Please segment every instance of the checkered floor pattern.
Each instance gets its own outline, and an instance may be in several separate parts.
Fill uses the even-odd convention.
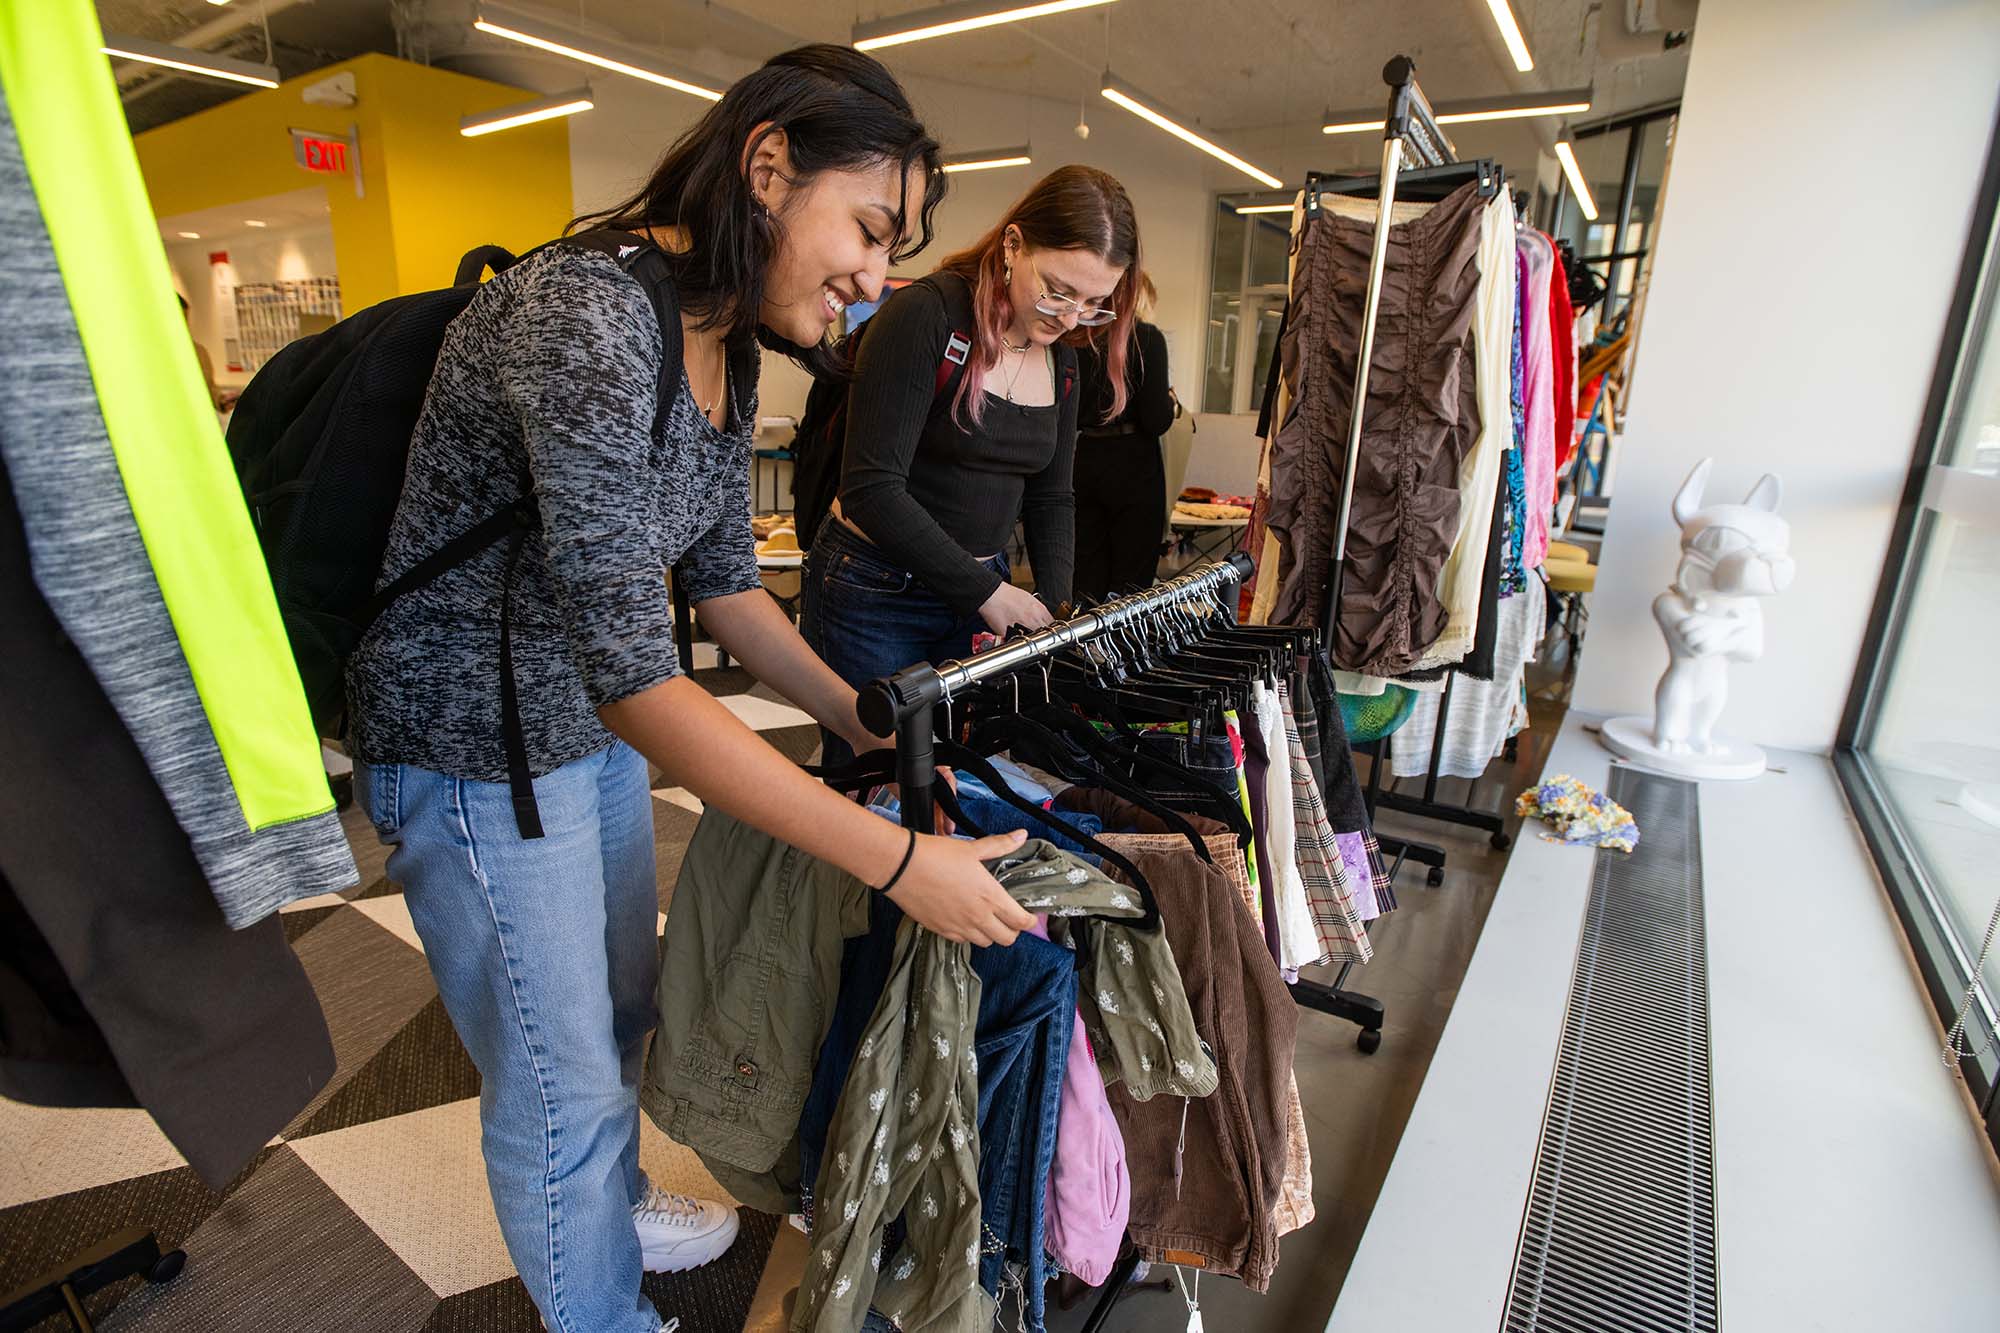
[[[283,924],[316,989],[334,1039],[338,1071],[316,1098],[226,1191],[210,1192],[141,1110],[59,1111],[0,1101],[0,1295],[38,1275],[112,1230],[143,1225],[190,1256],[182,1276],[158,1288],[131,1281],[100,1294],[89,1306],[106,1333],[533,1333],[543,1327],[508,1259],[490,1203],[479,1148],[479,1077],[450,1027],[398,886],[383,878],[384,851],[357,810],[346,815],[364,886],[357,893],[303,901],[284,911]],[[755,1333],[783,1327],[782,1299],[796,1280],[803,1241],[777,1218],[743,1209],[740,1239],[724,1259],[688,1274],[648,1276],[646,1294],[687,1333]],[[819,744],[811,720],[733,669],[717,669],[712,648],[696,647],[696,679],[791,758],[808,762]],[[655,790],[662,916],[700,808],[699,800],[680,788]],[[692,1153],[669,1141],[642,1117],[642,1164],[662,1187],[713,1198],[727,1198]]]

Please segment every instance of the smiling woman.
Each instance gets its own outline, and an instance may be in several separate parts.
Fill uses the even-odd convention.
[[[883,890],[913,919],[951,940],[1007,944],[1030,920],[980,864],[1018,846],[1016,837],[965,842],[906,833],[809,778],[688,678],[676,654],[663,571],[670,566],[721,647],[847,741],[865,743],[852,689],[815,657],[760,586],[750,527],[748,453],[757,414],[757,340],[823,363],[825,333],[849,300],[877,298],[890,260],[922,248],[942,186],[939,150],[884,67],[851,49],[819,46],[783,53],[732,87],[626,204],[572,227],[613,233],[541,248],[483,285],[448,330],[417,426],[379,580],[396,580],[493,514],[513,511],[523,526],[389,604],[351,658],[348,685],[357,797],[383,840],[448,1013],[482,1075],[482,1141],[496,1213],[511,1257],[549,1328],[560,1333],[659,1333],[660,1314],[639,1290],[640,1269],[680,1271],[719,1257],[737,1235],[733,1209],[656,1190],[638,1169],[637,1070],[658,1009],[657,876],[648,762],[705,803]],[[510,772],[534,790],[521,804],[510,796]]]
[[[939,271],[898,291],[869,322],[850,386],[840,496],[812,545],[804,586],[804,632],[830,666],[856,686],[916,663],[965,656],[977,630],[1042,625],[1071,595],[1075,546],[1072,468],[1079,422],[1077,347],[1087,342],[1099,347],[1117,385],[1110,415],[1124,409],[1124,365],[1131,342],[1140,254],[1137,224],[1129,198],[1116,178],[1093,168],[1069,165],[1040,180],[978,243],[946,259]],[[1006,553],[1017,521],[1024,523],[1036,592],[1014,586]],[[842,738],[830,732],[824,739],[829,756],[843,755]]]

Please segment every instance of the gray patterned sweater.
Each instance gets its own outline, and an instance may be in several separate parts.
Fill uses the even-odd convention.
[[[757,408],[758,351],[751,345],[731,352],[729,430],[717,431],[700,413],[683,374],[664,416],[658,402],[663,351],[658,321],[643,287],[604,255],[557,247],[534,254],[490,281],[450,326],[411,446],[407,473],[378,587],[519,496],[530,477],[541,515],[514,574],[511,616],[512,649],[530,768],[537,775],[604,749],[614,740],[594,712],[680,673],[664,571],[670,565],[694,602],[759,588],[749,509],[749,449]],[[499,630],[505,541],[392,603],[349,661],[350,737],[362,761],[406,763],[463,778],[504,782],[507,772],[501,728]]]

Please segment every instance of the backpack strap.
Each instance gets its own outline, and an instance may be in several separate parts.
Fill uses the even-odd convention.
[[[970,338],[962,332],[954,328],[949,334],[945,348],[935,372],[934,397],[942,396],[956,369],[966,366],[972,344]]]
[[[611,258],[649,294],[659,326],[662,340],[660,402],[667,405],[678,391],[684,356],[683,331],[680,323],[678,297],[665,252],[650,238],[634,233],[605,229],[575,233],[552,243],[595,251]]]
[[[454,276],[453,285],[460,286],[477,283],[488,268],[497,276],[518,261],[511,252],[498,245],[484,245],[467,252],[461,259]]]

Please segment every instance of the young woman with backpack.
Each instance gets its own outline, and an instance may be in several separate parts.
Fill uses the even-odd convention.
[[[1068,165],[1041,179],[978,243],[946,259],[936,273],[896,291],[867,323],[848,396],[839,496],[812,543],[804,580],[803,626],[807,639],[840,677],[856,686],[916,663],[965,656],[976,631],[1048,624],[1052,610],[1070,599],[1075,549],[1072,469],[1078,428],[1077,343],[1096,341],[1111,372],[1113,416],[1123,410],[1140,260],[1138,229],[1130,200],[1117,179],[1095,168]],[[1017,521],[1023,521],[1036,592],[1013,586],[1006,551]],[[847,738],[830,729],[823,738],[829,764],[847,757]],[[964,368],[944,378],[937,368],[955,358]]]
[[[746,667],[852,744],[869,746],[850,688],[815,656],[760,586],[750,530],[749,443],[757,413],[757,339],[813,365],[830,355],[822,339],[847,302],[877,297],[890,261],[923,248],[942,189],[938,148],[882,65],[845,47],[813,46],[782,54],[736,84],[669,152],[637,196],[582,224],[631,233],[665,252],[681,337],[665,338],[649,294],[612,255],[560,244],[534,252],[487,283],[449,327],[419,420],[378,586],[386,586],[489,516],[532,497],[535,518],[523,541],[496,544],[392,601],[352,655],[347,686],[359,797],[382,837],[448,1012],[482,1075],[482,1144],[495,1208],[511,1257],[549,1328],[557,1333],[658,1333],[661,1317],[639,1290],[642,1269],[684,1269],[718,1256],[735,1237],[733,1210],[654,1189],[639,1170],[638,1080],[655,1009],[658,892],[649,763],[705,801],[886,891],[910,917],[953,940],[1008,943],[1030,920],[980,864],[1018,845],[1017,837],[968,842],[910,834],[816,783],[686,676],[676,654],[664,570],[670,565],[715,639]],[[502,715],[517,716],[542,837],[511,796]]]

